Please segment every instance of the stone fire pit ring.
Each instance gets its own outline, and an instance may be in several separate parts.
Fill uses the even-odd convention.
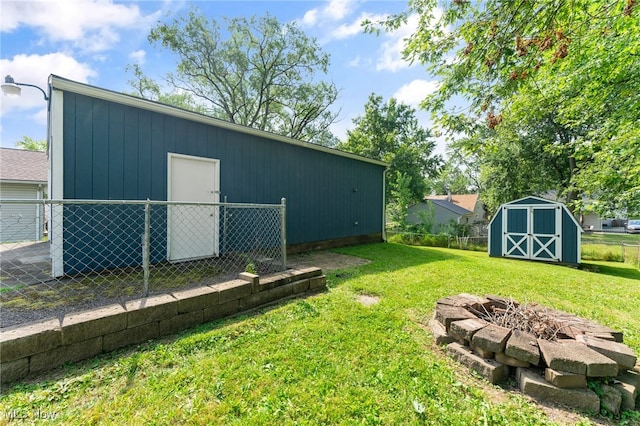
[[[624,333],[565,312],[554,310],[535,304],[522,305],[512,299],[491,295],[482,297],[465,293],[438,299],[433,319],[429,322],[436,344],[447,346],[445,352],[495,385],[511,376],[515,378],[521,391],[534,399],[551,401],[577,409],[597,413],[603,410],[617,416],[621,411],[640,409],[640,368],[637,364],[638,359],[633,350],[623,343]],[[589,382],[597,382],[598,394],[588,386]]]

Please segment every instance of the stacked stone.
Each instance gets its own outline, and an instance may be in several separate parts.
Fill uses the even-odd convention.
[[[492,383],[498,383],[513,373],[522,392],[536,399],[549,400],[587,411],[598,412],[602,409],[617,416],[621,410],[633,410],[640,407],[640,367],[636,366],[637,356],[623,341],[622,333],[564,312],[545,310],[562,325],[562,334],[554,341],[540,339],[529,333],[488,323],[476,314],[490,311],[496,308],[504,309],[512,301],[496,296],[481,297],[469,294],[461,294],[443,298],[438,301],[430,327],[437,345],[447,345],[447,351],[454,359],[472,369]],[[588,388],[587,379],[602,379],[599,394]]]

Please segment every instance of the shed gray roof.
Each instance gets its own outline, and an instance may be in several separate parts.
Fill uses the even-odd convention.
[[[43,152],[8,148],[0,148],[0,180],[5,181],[20,181],[46,183],[48,179],[48,165],[47,154]]]

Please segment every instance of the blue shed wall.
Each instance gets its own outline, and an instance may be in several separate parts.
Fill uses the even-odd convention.
[[[579,237],[582,230],[577,226],[570,213],[563,208],[562,217],[562,261],[565,263],[576,264],[580,263],[581,254],[579,244]]]
[[[533,197],[528,197],[507,203],[505,204],[507,205],[526,205],[539,204],[543,205],[548,204],[554,204],[554,202],[547,200],[537,198]]]
[[[542,234],[558,232],[562,233],[562,245],[560,249],[561,256],[560,261],[564,263],[575,264],[580,263],[580,249],[579,244],[581,229],[569,211],[558,203],[533,197],[528,197],[502,205],[496,212],[495,216],[490,223],[488,231],[490,236],[488,251],[490,256],[502,256],[503,246],[502,236],[505,231],[512,232],[526,232],[526,210],[509,210],[509,229],[503,229],[503,206],[534,205],[558,205],[561,210],[561,229],[556,230],[554,226],[555,216],[554,210],[535,209],[538,210],[532,219],[533,234]]]
[[[496,212],[494,217],[491,221],[488,230],[490,238],[489,251],[489,255],[498,257],[502,256],[502,237],[503,233],[502,226],[503,218],[502,220],[503,212],[502,208],[499,208]]]
[[[219,159],[221,200],[227,195],[227,202],[278,204],[283,196],[287,199],[287,244],[299,244],[377,234],[381,234],[383,219],[383,166],[219,127],[65,91],[63,114],[63,193],[65,199],[167,200],[167,152]],[[167,239],[157,227],[155,238]],[[67,222],[71,229],[80,225],[71,223],[69,215]],[[164,253],[151,253],[152,257],[162,257]],[[80,215],[83,207],[74,207]],[[131,232],[139,235],[137,228]]]

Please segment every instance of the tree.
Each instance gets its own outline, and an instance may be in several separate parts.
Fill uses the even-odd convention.
[[[365,106],[365,114],[352,120],[356,128],[347,132],[347,141],[339,144],[338,148],[343,150],[390,163],[388,173],[387,200],[394,191],[399,191],[399,177],[402,176],[409,181],[404,183],[409,189],[413,201],[421,200],[425,194],[426,187],[425,178],[435,176],[442,160],[440,156],[433,154],[435,143],[429,130],[421,127],[415,115],[415,110],[405,104],[399,103],[393,97],[385,104],[382,97],[371,93]]]
[[[575,203],[578,199],[576,191],[572,182],[578,166],[571,146],[580,135],[579,129],[564,125],[558,121],[557,109],[562,105],[555,99],[542,96],[537,89],[532,91],[524,85],[520,92],[510,98],[510,107],[503,112],[500,125],[493,128],[483,127],[477,129],[472,136],[458,141],[453,145],[464,151],[476,155],[480,160],[480,185],[483,189],[480,196],[490,212],[494,211],[499,205],[509,201],[531,195],[544,195],[551,190],[555,190],[556,196],[570,204]]]
[[[36,140],[31,138],[27,136],[23,136],[22,140],[16,142],[15,146],[21,149],[35,151],[39,151],[46,152],[47,144],[46,140]]]
[[[152,29],[148,37],[150,43],[161,46],[178,56],[177,70],[164,76],[172,91],[168,94],[160,93],[159,85],[144,75],[139,67],[133,67],[135,80],[130,83],[138,95],[169,102],[235,123],[307,141],[330,145],[337,140],[328,129],[338,115],[328,110],[339,94],[334,83],[320,80],[317,74],[326,74],[329,66],[329,54],[323,53],[315,39],[307,37],[293,22],[282,24],[275,18],[268,15],[261,18],[223,18],[227,31],[221,29],[221,23],[214,19],[208,20],[193,8],[187,15],[175,19],[169,23],[161,23]]]
[[[528,178],[557,175],[561,179],[547,179],[547,190],[554,189],[564,194],[567,201],[579,204],[579,193],[587,194],[598,201],[595,205],[601,215],[618,210],[640,213],[640,174],[640,140],[637,130],[640,90],[640,24],[638,1],[570,0],[511,1],[489,0],[484,2],[454,1],[440,9],[438,0],[413,0],[407,12],[394,17],[384,24],[394,29],[414,13],[420,16],[419,29],[408,39],[405,52],[406,60],[419,61],[442,80],[438,92],[424,100],[422,105],[433,112],[442,126],[453,132],[467,132],[466,150],[480,155],[485,182],[497,182],[501,163],[522,161],[524,152],[541,157],[536,167],[530,167]],[[470,109],[463,111],[450,106],[454,97],[466,100]],[[533,156],[525,159],[531,166],[536,162]],[[621,178],[615,169],[625,170],[625,176]],[[376,31],[376,23],[369,23],[368,29]],[[525,123],[518,123],[516,117],[525,118]],[[485,132],[482,128],[497,132]]]
[[[478,191],[480,187],[479,174],[479,164],[475,155],[463,156],[462,151],[450,148],[447,153],[448,157],[438,174],[435,178],[427,180],[428,191],[437,194],[445,194],[449,193],[456,194],[463,194],[474,193]]]

